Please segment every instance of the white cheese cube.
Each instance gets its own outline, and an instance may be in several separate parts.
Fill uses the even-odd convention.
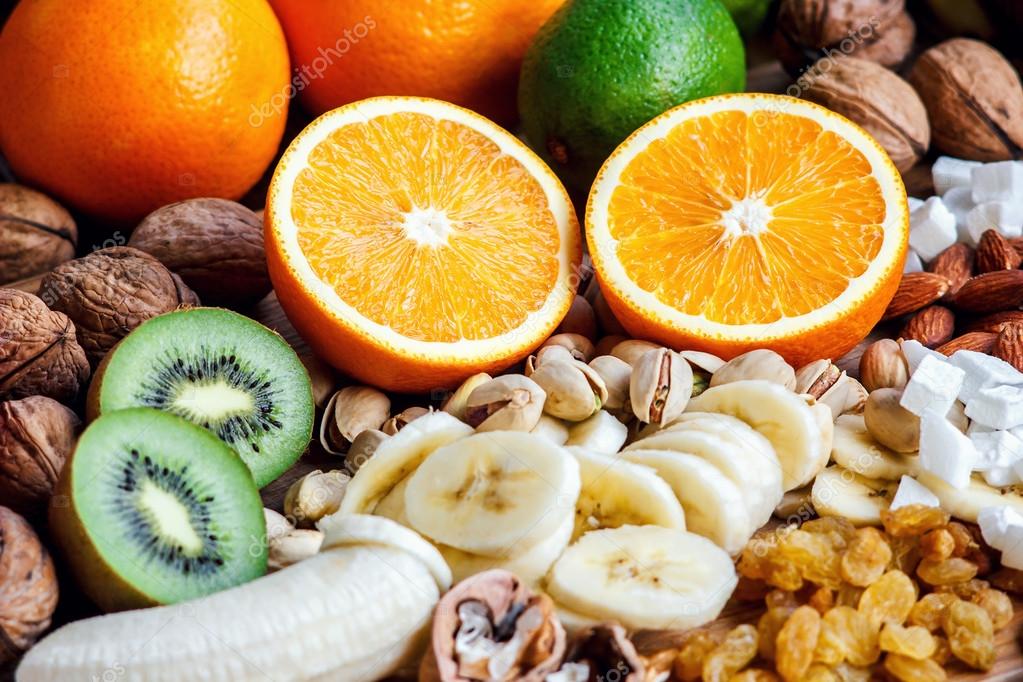
[[[932,411],[942,416],[947,415],[956,401],[965,378],[965,371],[945,361],[928,356],[922,359],[913,373],[904,389],[900,402],[901,406],[915,415],[922,417],[925,412]]]
[[[982,389],[970,400],[966,404],[966,414],[972,420],[996,429],[1008,429],[1023,425],[1023,388],[1010,385],[988,387]]]
[[[903,475],[890,505],[890,509],[894,510],[904,506],[919,504],[931,507],[940,507],[940,501],[930,490],[910,476]]]
[[[920,432],[919,463],[922,469],[940,478],[959,490],[969,485],[971,473],[976,463],[977,453],[970,439],[949,422],[941,412],[927,411],[921,417]]]
[[[1003,565],[1017,569],[1023,569],[1023,516],[1008,506],[995,506],[981,509],[978,515],[978,523],[984,540],[992,547],[1002,552],[1001,560]]]
[[[907,197],[908,208],[911,213],[918,208],[924,204],[924,200],[914,197]]]
[[[980,431],[968,435],[976,448],[978,457],[975,466],[976,471],[986,471],[996,469],[1006,469],[1012,467],[1017,460],[1023,459],[1023,442],[1011,432],[1006,430]]]
[[[1008,238],[1019,237],[1023,232],[1023,202],[1012,203],[1008,202],[989,202],[978,205],[971,210],[967,216],[967,232],[974,243],[979,243],[983,233],[989,230],[994,230]]]
[[[957,187],[969,187],[972,180],[972,170],[983,165],[979,162],[959,159],[941,155],[932,166],[932,178],[936,193],[942,196],[951,189]]]
[[[976,247],[977,243],[970,236],[967,223],[967,218],[970,212],[976,205],[972,198],[972,193],[969,187],[954,187],[942,196],[943,203],[956,219],[957,231],[957,241]]]
[[[1023,163],[1014,161],[1001,161],[1003,162],[986,163],[971,169],[971,180],[970,185],[974,201],[979,204],[987,202],[1018,201],[1023,201]]]
[[[956,222],[955,216],[944,206],[940,197],[931,197],[921,206],[911,213],[909,241],[910,245],[923,261],[927,262],[933,259],[944,250],[955,243],[957,239]]]
[[[937,361],[944,362],[948,362],[948,358],[939,352],[929,349],[916,340],[906,340],[901,342],[901,349],[906,359],[910,374],[915,372],[921,361],[926,357],[932,357]]]
[[[907,254],[903,272],[908,273],[919,272],[923,271],[923,264],[916,252],[910,249]]]
[[[952,354],[949,360],[951,364],[965,371],[965,376],[959,399],[965,403],[974,397],[981,389],[1001,385],[1023,385],[1023,375],[1007,362],[989,355],[975,351],[961,350]]]

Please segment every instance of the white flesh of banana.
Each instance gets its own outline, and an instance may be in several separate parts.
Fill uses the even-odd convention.
[[[569,436],[565,445],[582,447],[590,451],[605,454],[615,454],[623,447],[628,435],[628,428],[614,416],[605,410],[600,410],[586,420],[569,426]]]
[[[873,478],[897,481],[904,475],[912,475],[916,474],[918,457],[895,452],[877,442],[865,427],[863,415],[841,415],[835,422],[831,457],[835,463],[868,478]]]
[[[880,512],[888,509],[898,485],[896,481],[866,478],[848,469],[836,465],[827,468],[816,477],[811,492],[811,498],[814,508],[820,516],[840,516],[846,518],[857,526],[881,524]]]
[[[1023,514],[1023,497],[1010,488],[1002,489],[989,486],[978,474],[973,476],[968,486],[962,489],[956,489],[942,479],[926,471],[921,471],[917,477],[918,482],[925,486],[939,499],[941,508],[960,520],[976,523],[980,511],[986,507],[1007,506]]]

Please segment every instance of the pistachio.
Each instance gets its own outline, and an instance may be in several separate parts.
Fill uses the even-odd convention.
[[[676,353],[666,348],[655,348],[644,353],[635,365],[630,384],[630,399],[634,414],[641,422],[662,425],[673,420],[683,412],[691,396],[693,389],[693,374],[689,363]]]
[[[690,364],[695,371],[701,370],[709,375],[713,374],[726,364],[724,360],[717,356],[706,352],[690,350],[682,350],[677,353]]]
[[[497,377],[480,385],[474,389],[467,399],[465,421],[479,431],[505,430],[530,431],[536,426],[541,416],[546,398],[546,393],[536,382],[522,375],[512,374]]]
[[[764,380],[785,386],[791,390],[795,389],[795,373],[792,367],[776,352],[766,349],[756,349],[740,355],[725,363],[721,368],[714,372],[710,380],[711,387],[743,380]]]
[[[378,447],[385,441],[391,437],[382,431],[374,429],[366,429],[358,434],[353,441],[345,457],[345,468],[352,477],[375,453]]]
[[[911,453],[919,450],[920,428],[920,419],[899,404],[903,390],[894,388],[883,388],[871,392],[864,409],[864,420],[866,428],[877,441],[894,451],[902,453]]]
[[[309,527],[322,518],[337,511],[351,478],[346,472],[339,470],[327,471],[315,470],[294,482],[285,495],[284,506],[285,515],[299,527]]]
[[[525,363],[525,376],[530,377],[542,363],[554,361],[571,362],[579,359],[574,353],[565,346],[556,344],[542,346],[535,355],[529,356]]]
[[[569,429],[565,422],[547,414],[542,414],[537,424],[530,432],[542,437],[558,445],[564,445],[569,438]]]
[[[431,409],[417,406],[407,408],[386,421],[382,426],[380,430],[387,435],[392,436],[413,420],[430,413]]]
[[[858,381],[846,375],[846,382],[849,388],[846,403],[841,414],[862,414],[865,408],[866,401],[869,397],[869,393],[863,385]]]
[[[797,393],[810,395],[820,403],[828,406],[836,419],[850,408],[855,408],[860,400],[865,400],[865,394],[860,396],[859,391],[853,384],[859,385],[828,359],[821,359],[804,366],[796,372],[796,385],[794,389]]]
[[[330,454],[341,454],[360,432],[367,429],[379,429],[388,418],[390,411],[390,400],[382,391],[366,386],[349,386],[336,392],[327,404],[320,426],[320,443]]]
[[[865,350],[859,362],[860,381],[867,390],[872,392],[882,388],[904,388],[909,378],[909,371],[907,362],[898,343],[891,339],[882,339],[871,343]]]
[[[446,412],[460,420],[465,421],[466,401],[474,389],[492,379],[490,375],[486,373],[478,373],[465,380],[457,390],[448,397],[441,407],[442,411]]]
[[[581,336],[588,339],[596,339],[597,323],[594,311],[589,301],[581,295],[576,295],[567,314],[557,329],[558,333],[569,333]]]
[[[611,355],[615,356],[633,366],[637,364],[642,356],[648,351],[661,348],[661,346],[651,342],[634,339],[627,339],[614,347],[611,351]]]
[[[272,571],[279,570],[308,558],[318,553],[323,541],[324,535],[321,531],[313,529],[298,529],[289,531],[280,537],[269,542],[268,551],[268,569]]]
[[[557,346],[567,349],[571,354],[574,359],[584,362],[587,362],[594,357],[594,343],[588,338],[576,333],[558,333],[548,338],[541,347],[537,354],[538,356],[543,353],[545,349]]]
[[[601,377],[607,389],[607,398],[604,402],[604,407],[609,410],[616,411],[625,407],[628,402],[629,383],[633,369],[629,364],[619,358],[609,355],[595,357],[589,364],[591,368]]]
[[[603,380],[597,372],[585,363],[575,360],[567,361],[559,359],[555,361],[542,361],[531,377],[547,394],[543,412],[555,417],[575,422],[584,420],[601,408],[608,396],[608,390]]]
[[[278,538],[295,529],[294,527],[286,517],[276,511],[264,507],[264,514],[267,530],[267,534],[268,542],[272,542]]]

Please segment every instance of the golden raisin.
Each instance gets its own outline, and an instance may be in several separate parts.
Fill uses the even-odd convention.
[[[869,682],[872,678],[871,669],[853,666],[847,663],[841,663],[831,668],[841,682]]]
[[[863,592],[864,588],[847,584],[843,584],[836,593],[836,605],[850,606],[856,608]]]
[[[865,615],[873,627],[879,628],[883,622],[894,622],[900,625],[904,622],[916,601],[916,586],[908,576],[900,571],[889,571],[864,591],[857,609]]]
[[[941,682],[947,679],[946,673],[942,667],[931,659],[919,660],[896,654],[889,654],[885,659],[884,666],[887,672],[901,682]]]
[[[953,555],[956,545],[955,540],[951,532],[944,528],[938,528],[926,532],[921,538],[920,542],[923,559],[937,562],[948,558]]]
[[[889,565],[895,569],[900,570],[908,575],[912,575],[915,571],[916,567],[920,561],[922,556],[919,543],[919,538],[915,537],[893,537],[888,540],[892,550],[892,560]]]
[[[993,628],[997,631],[1007,626],[1012,620],[1014,613],[1012,601],[1006,593],[988,588],[983,588],[971,597],[971,601],[984,609],[992,620]]]
[[[834,606],[834,592],[830,589],[826,587],[820,587],[812,593],[807,603],[814,608],[822,615]]]
[[[794,593],[776,589],[769,592],[765,597],[765,603],[768,608],[783,607],[790,607],[793,609],[800,605],[799,601]]]
[[[776,667],[778,672],[786,682],[800,682],[811,664],[814,651],[820,630],[821,618],[816,610],[808,606],[801,606],[793,612],[780,631],[776,641]]]
[[[932,529],[945,527],[950,521],[950,514],[939,508],[916,504],[901,507],[893,511],[881,510],[881,519],[887,533],[895,537],[918,537]]]
[[[835,674],[829,667],[820,663],[813,663],[803,677],[803,682],[839,682],[839,678]]]
[[[780,682],[780,678],[772,671],[761,669],[753,669],[751,668],[738,673],[730,678],[729,682]]]
[[[782,627],[795,607],[789,606],[770,607],[761,616],[757,624],[758,636],[758,646],[760,657],[769,661],[773,661],[775,657],[775,648],[777,636]]]
[[[924,596],[913,606],[908,617],[908,622],[912,625],[922,626],[930,631],[935,631],[941,627],[945,613],[949,605],[958,599],[953,593],[931,593]]]
[[[934,591],[941,593],[951,593],[962,599],[969,601],[982,590],[990,588],[990,583],[984,580],[976,579],[971,579],[964,582],[950,584],[935,587]]]
[[[704,660],[711,651],[716,648],[721,638],[718,633],[701,630],[689,637],[682,646],[675,661],[672,676],[684,682],[693,682],[700,679]]]
[[[878,643],[878,629],[870,623],[866,616],[851,607],[839,606],[826,613],[822,619],[821,629],[814,658],[822,662],[833,665],[845,660],[856,666],[868,666],[876,662],[880,654]]]
[[[941,665],[945,665],[952,657],[952,653],[947,638],[940,635],[932,635],[936,646],[934,654],[932,654],[932,659]]]
[[[919,660],[932,657],[936,647],[933,636],[926,628],[919,626],[906,627],[890,622],[884,625],[878,640],[881,650],[905,656]]]
[[[953,556],[962,557],[969,551],[977,546],[973,536],[967,527],[957,521],[952,521],[945,528],[953,538],[954,544]]]
[[[880,531],[874,528],[867,527],[856,530],[853,538],[841,559],[841,576],[847,582],[855,586],[865,587],[878,579],[882,575],[892,559],[892,550]]]
[[[798,529],[787,533],[783,537],[778,549],[780,558],[796,567],[803,579],[815,584],[836,588],[841,585],[840,565],[841,557],[825,534],[808,532]]]
[[[925,559],[917,565],[916,574],[921,580],[933,586],[948,585],[969,581],[977,575],[977,565],[963,558],[952,557],[941,561],[934,561]]]
[[[742,624],[729,631],[724,640],[708,654],[703,663],[702,670],[702,682],[727,682],[732,676],[751,662],[757,653],[757,630],[752,625]]]
[[[943,620],[943,628],[947,637],[951,651],[957,658],[973,668],[986,671],[992,667],[996,657],[993,625],[987,611],[975,604],[959,600],[950,605]]]
[[[804,523],[801,528],[808,532],[827,536],[833,547],[837,550],[845,549],[856,533],[856,527],[847,519],[842,517],[828,516],[810,520]]]

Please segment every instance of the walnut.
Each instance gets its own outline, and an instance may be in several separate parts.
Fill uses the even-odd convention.
[[[271,288],[265,257],[262,219],[249,209],[233,201],[211,198],[198,198],[167,205],[147,216],[133,232],[128,245],[149,253],[182,278],[206,303],[236,307],[255,303],[267,295]]]
[[[983,161],[1007,160],[1023,156],[1023,87],[1014,68],[999,52],[985,43],[968,39],[957,38],[943,42],[925,51],[918,59],[909,76],[909,81],[919,92],[928,110],[934,142],[943,152],[961,158]]]
[[[84,351],[76,339],[75,326],[66,315],[51,310],[35,295],[11,289],[0,289],[0,400],[21,398],[36,395],[44,395],[65,403],[73,400],[89,378],[90,368]]]
[[[0,664],[13,660],[30,647],[49,625],[58,600],[58,584],[52,559],[32,528],[23,518],[6,507],[0,506]]]
[[[840,56],[852,56],[877,62],[887,67],[896,67],[906,58],[912,46],[916,31],[914,22],[904,8],[905,0],[782,0],[779,8],[774,39],[776,51],[785,68],[795,75],[811,64],[823,58],[835,59]]]
[[[78,235],[75,222],[66,210],[43,194],[16,184],[0,184],[0,283],[9,283],[44,273],[60,263],[73,258]]]
[[[198,298],[180,279],[149,254],[130,247],[113,247],[96,251],[84,257],[61,264],[45,277],[40,286],[40,295],[52,309],[66,313],[75,323],[78,339],[94,367],[117,342],[146,320],[184,305],[198,305]]]
[[[39,517],[45,510],[64,463],[74,447],[79,420],[75,413],[60,403],[43,396],[32,396],[21,400],[0,403],[0,498],[16,512],[31,517]]]
[[[926,154],[930,143],[930,130],[926,109],[913,87],[893,72],[874,62],[850,57],[820,61],[799,79],[808,86],[801,93],[802,98],[815,102],[845,116],[861,126],[876,139],[888,153],[900,172],[906,172]]]

